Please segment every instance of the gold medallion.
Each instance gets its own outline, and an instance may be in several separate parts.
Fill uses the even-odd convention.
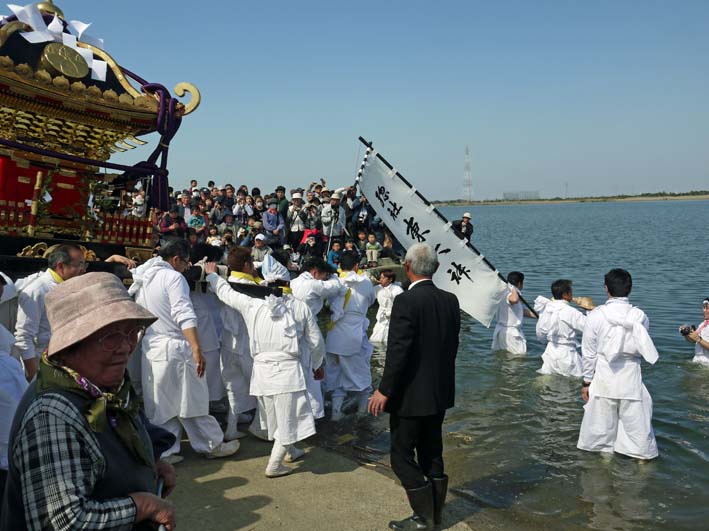
[[[44,49],[40,61],[41,67],[54,75],[62,75],[71,79],[81,79],[87,76],[89,72],[89,68],[87,63],[83,57],[74,49],[61,43],[50,43]]]

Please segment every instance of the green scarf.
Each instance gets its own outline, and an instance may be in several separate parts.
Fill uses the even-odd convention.
[[[93,432],[104,432],[110,424],[125,447],[136,457],[150,467],[154,466],[154,462],[151,456],[151,451],[146,446],[136,427],[137,418],[140,408],[140,403],[126,373],[123,383],[116,393],[105,392],[93,384],[87,379],[71,369],[55,362],[48,357],[46,350],[42,356],[37,379],[37,394],[54,391],[64,391],[72,393],[88,400],[84,413],[88,423]]]

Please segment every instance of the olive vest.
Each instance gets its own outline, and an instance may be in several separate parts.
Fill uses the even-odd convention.
[[[92,432],[86,420],[86,429],[96,438],[105,462],[105,471],[88,495],[90,499],[101,502],[106,500],[125,497],[132,492],[144,492],[155,493],[157,488],[157,475],[155,469],[138,460],[123,444],[118,436],[110,426],[103,432]],[[22,490],[19,471],[13,461],[12,456],[16,438],[26,412],[33,401],[38,399],[35,380],[30,385],[17,408],[10,433],[9,448],[9,468],[7,482],[0,517],[0,531],[15,531],[27,528],[21,494]],[[45,392],[41,395],[58,394],[70,401],[83,419],[83,413],[90,400],[74,393],[61,390]],[[136,416],[133,420],[151,455],[153,447],[145,427],[140,417]],[[134,530],[151,529],[147,521],[134,526]]]

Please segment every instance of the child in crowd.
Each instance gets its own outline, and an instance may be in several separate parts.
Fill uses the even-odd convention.
[[[351,239],[347,239],[345,242],[344,248],[343,252],[350,252],[354,254],[359,259],[361,255],[361,254],[357,248],[354,241]]]
[[[368,236],[368,239],[366,247],[366,251],[368,266],[373,267],[377,266],[379,255],[382,250],[382,246],[376,239],[375,235],[371,232]]]
[[[360,256],[365,256],[367,248],[367,233],[363,230],[359,230],[357,234],[356,246],[359,252]]]
[[[339,241],[333,241],[331,245],[331,249],[328,253],[327,262],[336,269],[339,268],[341,252],[341,245]]]
[[[209,230],[209,235],[207,239],[206,243],[213,246],[220,247],[222,244],[222,238],[218,234],[218,228],[214,225],[210,225]]]

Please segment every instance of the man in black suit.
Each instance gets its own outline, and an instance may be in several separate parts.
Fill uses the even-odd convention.
[[[391,451],[391,466],[405,489],[414,515],[404,520],[389,522],[389,528],[397,530],[429,530],[440,524],[442,511],[447,491],[448,478],[444,473],[442,450],[442,424],[446,410],[454,405],[455,379],[455,361],[458,347],[460,326],[460,310],[457,297],[436,287],[431,279],[439,265],[436,252],[427,244],[415,244],[409,248],[405,260],[406,273],[412,283],[408,290],[395,298],[391,314],[384,373],[378,389],[370,399],[369,411],[376,416],[383,411],[390,413]]]

